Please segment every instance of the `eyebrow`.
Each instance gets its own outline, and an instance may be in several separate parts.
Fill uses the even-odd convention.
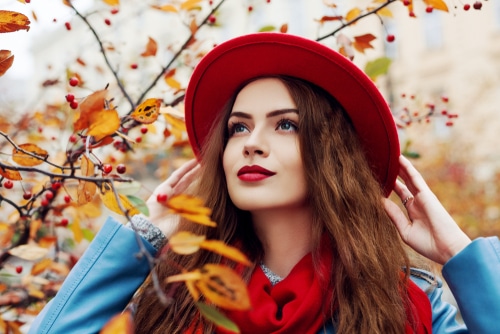
[[[266,114],[266,117],[269,118],[277,116],[284,114],[291,113],[299,114],[299,112],[297,109],[287,108],[285,109],[280,109],[272,111]],[[253,118],[252,117],[251,113],[247,113],[239,111],[234,111],[229,115],[230,119],[232,117],[239,117],[249,119]]]

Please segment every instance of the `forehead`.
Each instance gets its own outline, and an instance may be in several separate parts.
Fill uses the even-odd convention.
[[[296,108],[296,105],[290,93],[284,83],[280,80],[276,78],[262,78],[251,82],[244,87],[237,95],[232,110],[235,111],[243,111],[247,112],[260,111],[269,111],[287,108]]]

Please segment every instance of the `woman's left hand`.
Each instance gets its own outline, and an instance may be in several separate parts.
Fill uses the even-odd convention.
[[[453,256],[459,252],[471,242],[470,238],[463,232],[430,189],[421,175],[405,157],[400,156],[400,170],[399,175],[404,182],[397,180],[394,192],[401,198],[408,214],[409,220],[397,204],[386,198],[384,200],[384,206],[386,211],[398,230],[403,240],[416,251],[431,260],[441,264],[445,263]]]

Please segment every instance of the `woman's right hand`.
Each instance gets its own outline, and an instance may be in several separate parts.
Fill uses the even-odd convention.
[[[147,218],[151,223],[159,228],[165,235],[168,238],[176,228],[178,223],[178,215],[173,215],[168,213],[168,208],[158,201],[158,195],[166,195],[167,199],[180,194],[186,191],[196,177],[200,168],[200,166],[196,159],[192,159],[185,163],[171,174],[166,180],[156,187],[152,194],[146,202],[149,210],[149,216]]]

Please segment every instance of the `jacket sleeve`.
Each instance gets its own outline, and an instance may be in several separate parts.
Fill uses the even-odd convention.
[[[456,300],[469,333],[474,334],[480,334],[499,333],[500,305],[500,240],[496,237],[490,237],[486,238],[479,238],[475,240],[463,250],[448,261],[443,268],[443,276],[448,284]]]
[[[65,280],[61,288],[56,295],[44,308],[31,325],[29,334],[39,334],[44,333],[59,334],[98,333],[110,318],[124,309],[137,289],[148,275],[150,271],[146,256],[138,257],[140,250],[135,232],[116,221],[112,218],[108,218],[106,222]],[[144,245],[151,255],[155,255],[156,251],[154,247],[142,238]]]

